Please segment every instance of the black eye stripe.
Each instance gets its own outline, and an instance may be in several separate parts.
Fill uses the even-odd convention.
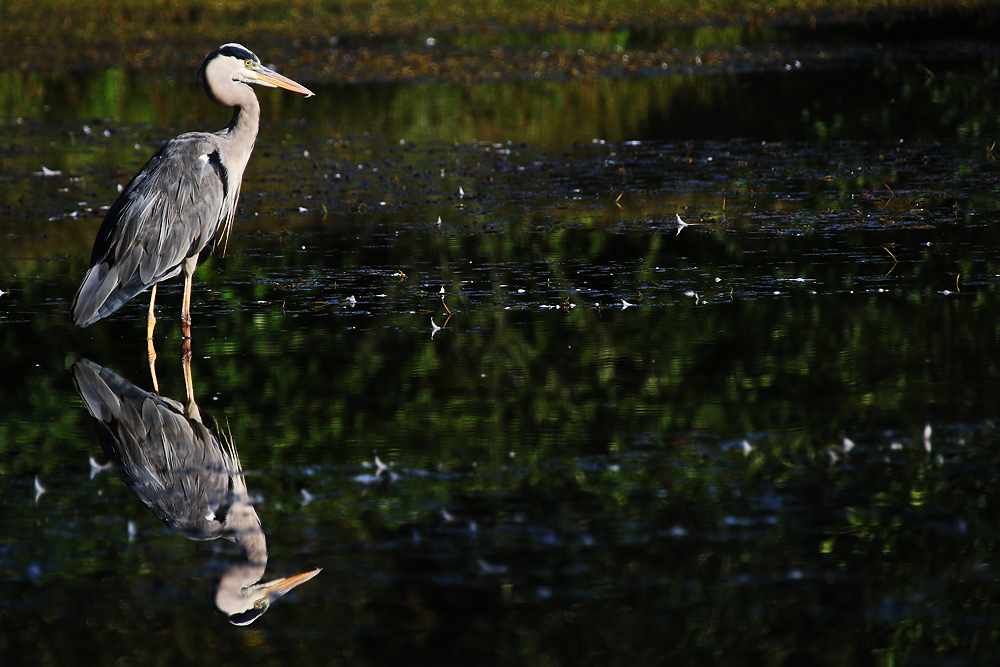
[[[230,56],[240,60],[257,60],[253,53],[246,49],[231,45],[226,45],[219,49],[219,55],[224,56]]]

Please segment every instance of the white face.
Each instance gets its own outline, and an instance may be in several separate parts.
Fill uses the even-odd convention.
[[[223,91],[226,79],[239,83],[282,88],[308,96],[314,95],[308,89],[262,65],[258,57],[252,52],[241,45],[233,43],[224,45],[206,59],[200,73],[200,78],[204,81],[209,94],[224,104],[232,106],[238,103],[235,98],[222,99],[228,97]]]

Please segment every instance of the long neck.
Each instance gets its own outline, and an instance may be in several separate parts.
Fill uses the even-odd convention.
[[[241,548],[248,563],[260,566],[262,573],[268,559],[266,541],[258,516],[255,510],[248,500],[243,500],[231,505],[226,521],[226,527],[233,531],[233,539]]]
[[[223,250],[224,254],[237,206],[243,175],[256,140],[260,117],[260,106],[255,94],[247,85],[234,84],[226,90],[227,96],[216,96],[223,103],[234,107],[234,113],[229,125],[218,133],[223,139],[219,144],[221,162],[228,170],[228,188],[220,215],[220,226],[217,233],[224,241]]]
[[[265,572],[267,561],[266,539],[255,511],[248,502],[237,502],[230,508],[226,523],[228,528],[234,529],[233,539],[242,549],[241,559],[230,566],[220,579],[216,593],[216,604],[219,609],[228,613],[245,608],[245,600],[244,589],[258,582]]]
[[[220,133],[228,135],[229,141],[225,142],[223,146],[226,154],[220,155],[236,183],[240,182],[251,152],[256,140],[260,121],[260,106],[257,97],[249,87],[241,85],[242,93],[237,100],[233,100],[234,111],[231,121]]]

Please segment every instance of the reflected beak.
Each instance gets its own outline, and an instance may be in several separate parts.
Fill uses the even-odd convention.
[[[310,580],[321,572],[323,568],[318,568],[312,571],[276,580],[253,587],[257,589],[255,597],[266,598],[269,602],[277,599],[285,595],[296,587]]]
[[[244,607],[232,613],[227,612],[224,605],[220,605],[218,598],[216,603],[220,610],[228,614],[229,623],[239,626],[245,626],[251,624],[267,611],[273,601],[285,595],[298,586],[314,577],[320,572],[322,568],[318,568],[312,571],[262,584],[256,584],[243,590],[241,594]]]
[[[260,69],[252,70],[251,77],[254,82],[264,86],[281,88],[302,94],[309,98],[315,94],[300,84],[267,68],[262,66]]]

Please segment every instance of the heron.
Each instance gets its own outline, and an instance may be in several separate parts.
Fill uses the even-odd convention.
[[[204,423],[194,398],[189,366],[185,365],[187,404],[146,392],[112,371],[83,358],[71,368],[76,389],[91,415],[96,419],[101,446],[127,486],[165,524],[193,540],[230,539],[240,547],[241,557],[222,574],[215,589],[215,606],[235,625],[248,625],[261,616],[275,600],[319,574],[320,568],[261,584],[267,563],[266,537],[249,495],[239,457],[232,439],[221,438]]]
[[[250,84],[289,90],[311,97],[314,92],[262,65],[258,57],[241,44],[229,43],[207,55],[197,75],[209,97],[222,106],[235,108],[229,125],[217,132],[188,132],[166,142],[130,181],[107,212],[95,240],[89,268],[78,289],[71,308],[73,322],[83,328],[111,314],[141,292],[152,287],[147,322],[147,337],[151,340],[155,324],[154,309],[157,283],[184,273],[184,286],[181,313],[183,338],[190,338],[190,306],[193,275],[199,263],[210,254],[222,236],[227,240],[236,211],[243,176],[259,130],[260,106]]]

